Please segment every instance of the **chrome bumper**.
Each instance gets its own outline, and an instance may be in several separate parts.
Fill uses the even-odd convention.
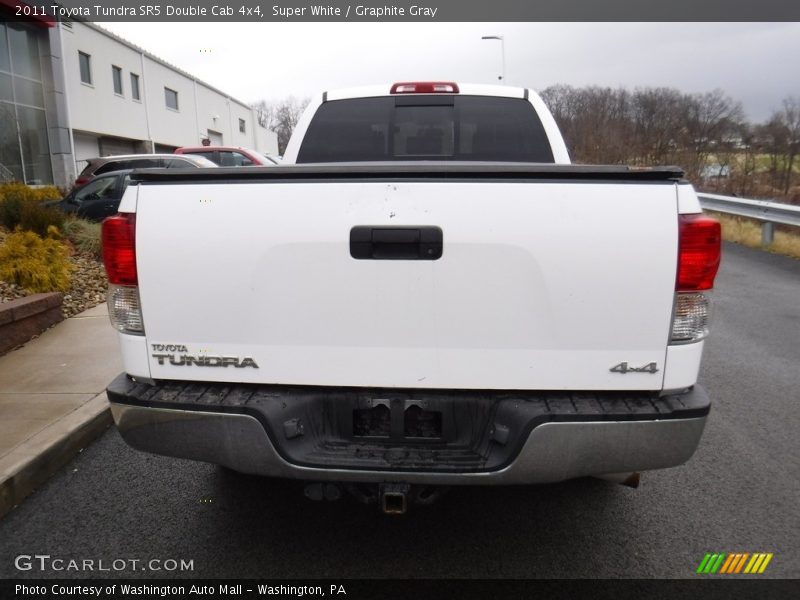
[[[111,410],[119,431],[127,443],[137,449],[158,454],[219,464],[243,473],[317,481],[368,482],[404,482],[417,484],[466,485],[494,485],[556,482],[584,476],[667,468],[685,463],[695,452],[705,425],[706,417],[667,420],[558,422],[543,423],[532,430],[516,458],[504,468],[491,472],[451,473],[401,471],[381,471],[308,467],[289,463],[278,453],[260,422],[250,415],[159,408],[112,403]]]

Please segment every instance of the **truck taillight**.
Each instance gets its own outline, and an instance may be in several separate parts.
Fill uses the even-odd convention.
[[[433,93],[459,93],[459,88],[457,84],[452,82],[405,82],[401,83],[396,83],[392,85],[390,92],[392,94],[424,93],[428,94]]]
[[[110,284],[107,296],[107,304],[111,323],[120,332],[133,335],[144,335],[144,329],[138,287],[134,286],[122,286]]]
[[[719,222],[702,214],[679,214],[679,238],[676,292],[672,327],[670,339],[671,343],[688,343],[700,341],[707,336],[710,314],[710,301],[702,291],[711,289],[720,264],[721,246],[721,231]]]
[[[676,293],[670,342],[674,344],[688,343],[700,341],[708,335],[710,314],[710,303],[706,295],[702,293],[684,293]]]
[[[135,251],[135,213],[122,213],[103,220],[102,226],[102,248],[103,260],[110,284],[121,285],[138,285]]]
[[[677,291],[697,291],[711,289],[720,263],[721,243],[721,231],[719,222],[702,214],[684,214],[679,216],[679,238]]]
[[[135,241],[135,214],[123,213],[104,219],[102,226],[102,248],[103,260],[109,281],[109,288],[107,299],[109,314],[112,325],[121,332],[136,335],[144,335],[144,330],[138,288],[138,276],[136,264]]]

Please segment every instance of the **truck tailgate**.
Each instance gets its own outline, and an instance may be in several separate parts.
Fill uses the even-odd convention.
[[[136,237],[140,293],[152,378],[158,379],[315,385],[469,389],[605,390],[661,390],[673,301],[677,246],[677,206],[675,181],[524,181],[350,180],[319,182],[299,179],[252,182],[143,183],[138,186]],[[359,260],[351,257],[350,230],[354,227],[439,227],[443,235],[442,256],[436,260]],[[649,370],[621,373],[611,369],[624,361],[633,367],[656,363]],[[252,358],[252,364],[186,359],[204,357]]]

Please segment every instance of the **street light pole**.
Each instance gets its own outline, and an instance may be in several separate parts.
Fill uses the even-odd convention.
[[[481,40],[499,40],[501,43],[502,72],[501,76],[499,78],[504,85],[506,82],[506,72],[505,61],[504,40],[504,36],[491,35],[493,36],[482,36]]]

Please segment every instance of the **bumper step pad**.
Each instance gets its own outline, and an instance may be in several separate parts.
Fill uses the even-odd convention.
[[[431,389],[384,389],[249,385],[164,381],[153,385],[135,382],[123,374],[116,378],[107,390],[110,402],[135,406],[190,411],[253,415],[262,424],[276,450],[286,461],[299,466],[387,471],[403,470],[461,473],[499,470],[512,462],[535,427],[550,422],[650,421],[702,417],[709,413],[709,396],[698,386],[684,393],[660,397],[654,392],[587,392],[571,393],[524,391],[447,391]],[[359,415],[376,406],[388,408],[391,423],[372,436],[359,429]],[[405,437],[404,417],[409,410],[436,416],[436,425],[424,430],[432,437]]]

